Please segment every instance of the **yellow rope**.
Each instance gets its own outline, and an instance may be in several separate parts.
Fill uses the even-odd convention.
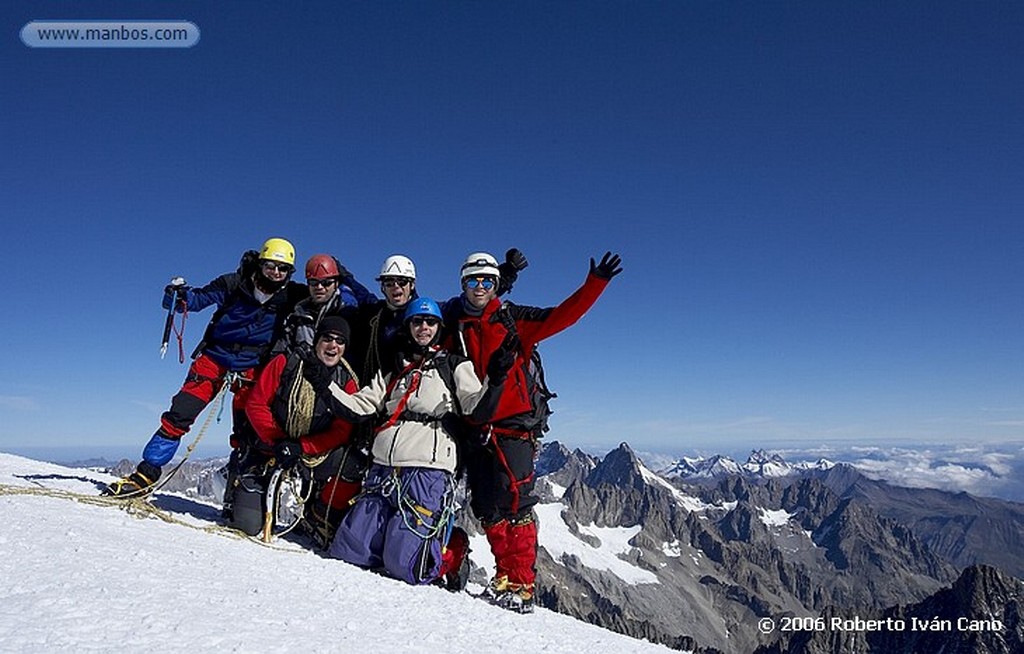
[[[119,495],[114,498],[120,501],[135,499],[144,499],[153,493],[162,488],[175,476],[189,458],[209,427],[213,418],[220,409],[218,405],[214,411],[214,406],[219,400],[222,407],[224,401],[225,391],[230,387],[230,380],[226,379],[210,403],[207,416],[192,442],[187,448],[184,457],[157,483],[140,489],[135,492]]]
[[[306,362],[300,361],[290,389],[289,389],[287,401],[287,417],[285,430],[291,438],[299,438],[308,434],[312,420],[316,396],[315,392],[311,384],[304,378],[303,371]]]
[[[157,518],[167,523],[185,526],[203,532],[232,538],[238,540],[249,540],[269,548],[281,551],[296,552],[301,551],[290,548],[286,548],[267,543],[231,528],[218,525],[199,526],[180,519],[168,512],[150,504],[147,499],[139,498],[126,499],[85,494],[40,486],[36,487],[15,486],[0,483],[0,496],[13,496],[22,495],[51,497],[70,500],[83,504],[98,506],[116,507],[137,518]]]

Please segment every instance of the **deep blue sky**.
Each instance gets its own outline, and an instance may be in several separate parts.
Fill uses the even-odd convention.
[[[264,2],[7,2],[1,8],[0,210],[5,218],[4,374],[0,380],[0,443],[9,451],[30,446],[102,447],[135,456],[186,373],[174,358],[158,359],[162,287],[175,274],[199,285],[235,266],[240,252],[276,235],[293,240],[300,259],[327,250],[369,282],[388,253],[405,252],[419,265],[421,293],[446,297],[457,292],[457,266],[470,250],[523,248],[532,262],[510,299],[545,306],[557,303],[583,282],[590,258],[610,249],[621,253],[626,270],[582,322],[542,347],[556,399],[553,436],[573,446],[606,448],[625,440],[642,449],[680,453],[843,442],[865,444],[1024,441],[1024,335],[1021,330],[1024,226],[1024,5],[1018,2]],[[179,19],[196,23],[202,38],[192,49],[34,49],[17,36],[28,20]],[[209,311],[188,322],[185,342],[191,350],[209,317]],[[206,448],[224,448],[227,430],[222,424],[207,437]]]

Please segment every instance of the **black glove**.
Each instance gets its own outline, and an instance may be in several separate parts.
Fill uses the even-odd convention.
[[[472,430],[472,443],[481,446],[485,446],[491,441],[491,429],[483,428]]]
[[[518,248],[511,248],[506,252],[505,261],[498,266],[500,276],[496,295],[501,296],[511,291],[518,277],[518,273],[529,265],[526,257]]]
[[[610,280],[616,275],[622,272],[621,259],[618,254],[613,254],[609,251],[604,254],[599,264],[595,264],[594,258],[590,258],[590,273],[601,279]]]
[[[298,461],[302,454],[302,450],[301,445],[298,440],[283,440],[275,444],[274,451],[274,456],[278,467],[286,469],[292,468]]]
[[[259,267],[259,250],[246,250],[243,254],[240,260],[237,272],[244,277],[247,277],[254,273]]]
[[[495,386],[504,382],[507,377],[508,372],[514,363],[516,355],[520,346],[519,338],[515,333],[509,332],[498,349],[493,352],[487,365],[487,375],[490,385]]]
[[[340,261],[337,257],[332,257],[336,264],[340,279],[345,280],[351,277],[351,273]]]
[[[318,393],[322,393],[326,392],[333,378],[333,373],[331,369],[324,365],[308,345],[304,344],[295,349],[296,354],[303,362],[303,377],[312,385],[314,390]]]
[[[511,248],[506,252],[505,259],[505,263],[509,264],[516,272],[521,271],[527,267],[529,263],[522,251],[516,248]]]
[[[357,483],[362,482],[369,467],[371,462],[370,455],[362,450],[355,447],[349,446],[346,450],[345,456],[338,473],[338,477],[343,481],[351,483]]]
[[[175,276],[165,288],[165,293],[173,297],[176,293],[181,292],[189,288],[186,281],[183,277]]]

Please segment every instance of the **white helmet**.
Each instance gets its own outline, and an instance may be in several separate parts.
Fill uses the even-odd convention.
[[[497,260],[491,254],[484,252],[476,252],[469,255],[464,262],[461,268],[461,279],[465,279],[469,277],[484,276],[491,276],[496,278],[500,278],[500,273]]]
[[[402,255],[393,255],[386,258],[381,267],[380,273],[376,280],[380,282],[383,277],[402,277],[416,280],[416,272],[414,264],[409,258]]]

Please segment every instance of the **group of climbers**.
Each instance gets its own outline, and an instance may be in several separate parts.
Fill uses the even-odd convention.
[[[536,308],[500,300],[528,262],[519,250],[510,248],[503,263],[484,251],[468,255],[460,270],[461,294],[442,303],[418,295],[414,262],[404,255],[387,256],[377,277],[383,300],[367,289],[334,257],[319,253],[305,264],[306,286],[290,280],[295,270],[295,249],[283,238],[270,238],[259,251],[246,252],[237,271],[222,275],[203,287],[192,288],[176,277],[164,292],[164,309],[186,313],[218,305],[182,385],[146,446],[135,471],[107,487],[103,494],[125,498],[146,494],[159,479],[198,415],[225,389],[233,392],[233,420],[223,515],[227,523],[255,535],[263,518],[263,506],[252,504],[245,480],[266,478],[270,471],[301,467],[315,492],[306,502],[303,523],[312,539],[332,556],[415,584],[437,583],[458,591],[468,579],[468,537],[454,522],[456,472],[465,470],[471,508],[486,534],[497,568],[483,595],[499,606],[521,612],[533,611],[537,545],[533,466],[542,429],[531,371],[536,343],[574,324],[593,305],[611,279],[621,271],[620,257],[607,252],[598,264],[592,258],[585,283],[557,307]]]

